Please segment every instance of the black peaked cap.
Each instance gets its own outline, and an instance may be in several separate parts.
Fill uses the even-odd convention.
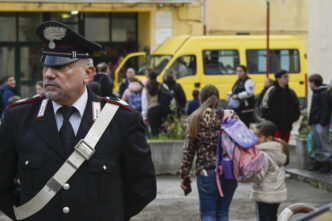
[[[43,43],[43,47],[41,51],[44,57],[43,65],[52,66],[57,66],[69,64],[74,62],[82,58],[89,58],[93,57],[93,52],[96,52],[102,50],[102,46],[100,44],[88,40],[83,36],[76,32],[66,25],[60,22],[56,21],[46,21],[39,25],[36,30],[36,35],[40,38]]]

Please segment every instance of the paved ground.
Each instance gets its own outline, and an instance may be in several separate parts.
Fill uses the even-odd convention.
[[[156,200],[155,200],[137,216],[131,220],[136,221],[200,221],[199,213],[197,189],[194,182],[193,191],[189,196],[185,197],[179,187],[179,181],[177,177],[158,177],[158,195]],[[288,198],[287,202],[283,203],[280,208],[280,211],[289,205],[294,203],[301,202],[311,203],[316,206],[320,206],[332,201],[332,193],[328,193],[304,183],[291,179],[287,179]],[[237,221],[243,220],[250,221],[256,220],[255,211],[255,205],[248,198],[248,192],[251,184],[240,184],[234,196],[230,211],[230,220]]]
[[[186,197],[184,196],[182,191],[179,186],[179,178],[174,176],[162,176],[158,178],[158,195],[156,199],[136,217],[131,220],[136,221],[200,221],[199,214],[197,187],[196,189],[195,179],[193,182],[193,192]],[[316,206],[320,206],[332,202],[332,193],[323,191],[308,184],[292,179],[286,179],[288,191],[288,198],[287,202],[283,203],[280,208],[280,211],[289,205],[294,203],[301,202],[311,203]],[[241,220],[252,221],[256,220],[255,211],[255,206],[253,202],[249,201],[248,196],[248,192],[251,184],[240,184],[235,193],[230,210],[230,221],[239,221]],[[0,221],[7,221],[9,220],[0,215]]]

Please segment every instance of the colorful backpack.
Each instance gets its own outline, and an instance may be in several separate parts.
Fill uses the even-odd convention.
[[[130,92],[130,94],[128,98],[128,102],[129,106],[136,110],[136,111],[141,112],[142,108],[141,93],[142,92]]]
[[[231,119],[231,110],[224,110],[223,122],[222,123],[221,132],[219,133],[217,149],[216,176],[217,185],[219,190],[220,196],[223,197],[221,185],[219,176],[223,174],[225,179],[231,179],[236,180],[240,182],[248,182],[252,178],[264,167],[264,157],[263,153],[257,152],[255,144],[257,143],[257,139],[253,132],[239,119]]]

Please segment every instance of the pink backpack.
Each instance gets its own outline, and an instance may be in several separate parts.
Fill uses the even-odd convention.
[[[224,175],[224,178],[228,179],[232,179],[236,180],[240,182],[247,182],[257,173],[264,167],[264,154],[257,152],[255,144],[257,143],[257,138],[249,128],[239,119],[231,119],[231,110],[224,110],[223,122],[222,123],[221,132],[219,133],[217,149],[216,175],[216,179],[219,191],[221,197],[223,197],[223,194],[219,177],[220,175]]]

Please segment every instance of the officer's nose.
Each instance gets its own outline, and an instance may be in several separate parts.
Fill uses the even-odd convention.
[[[44,78],[51,79],[57,78],[56,77],[56,69],[48,66],[44,66],[43,72]]]

